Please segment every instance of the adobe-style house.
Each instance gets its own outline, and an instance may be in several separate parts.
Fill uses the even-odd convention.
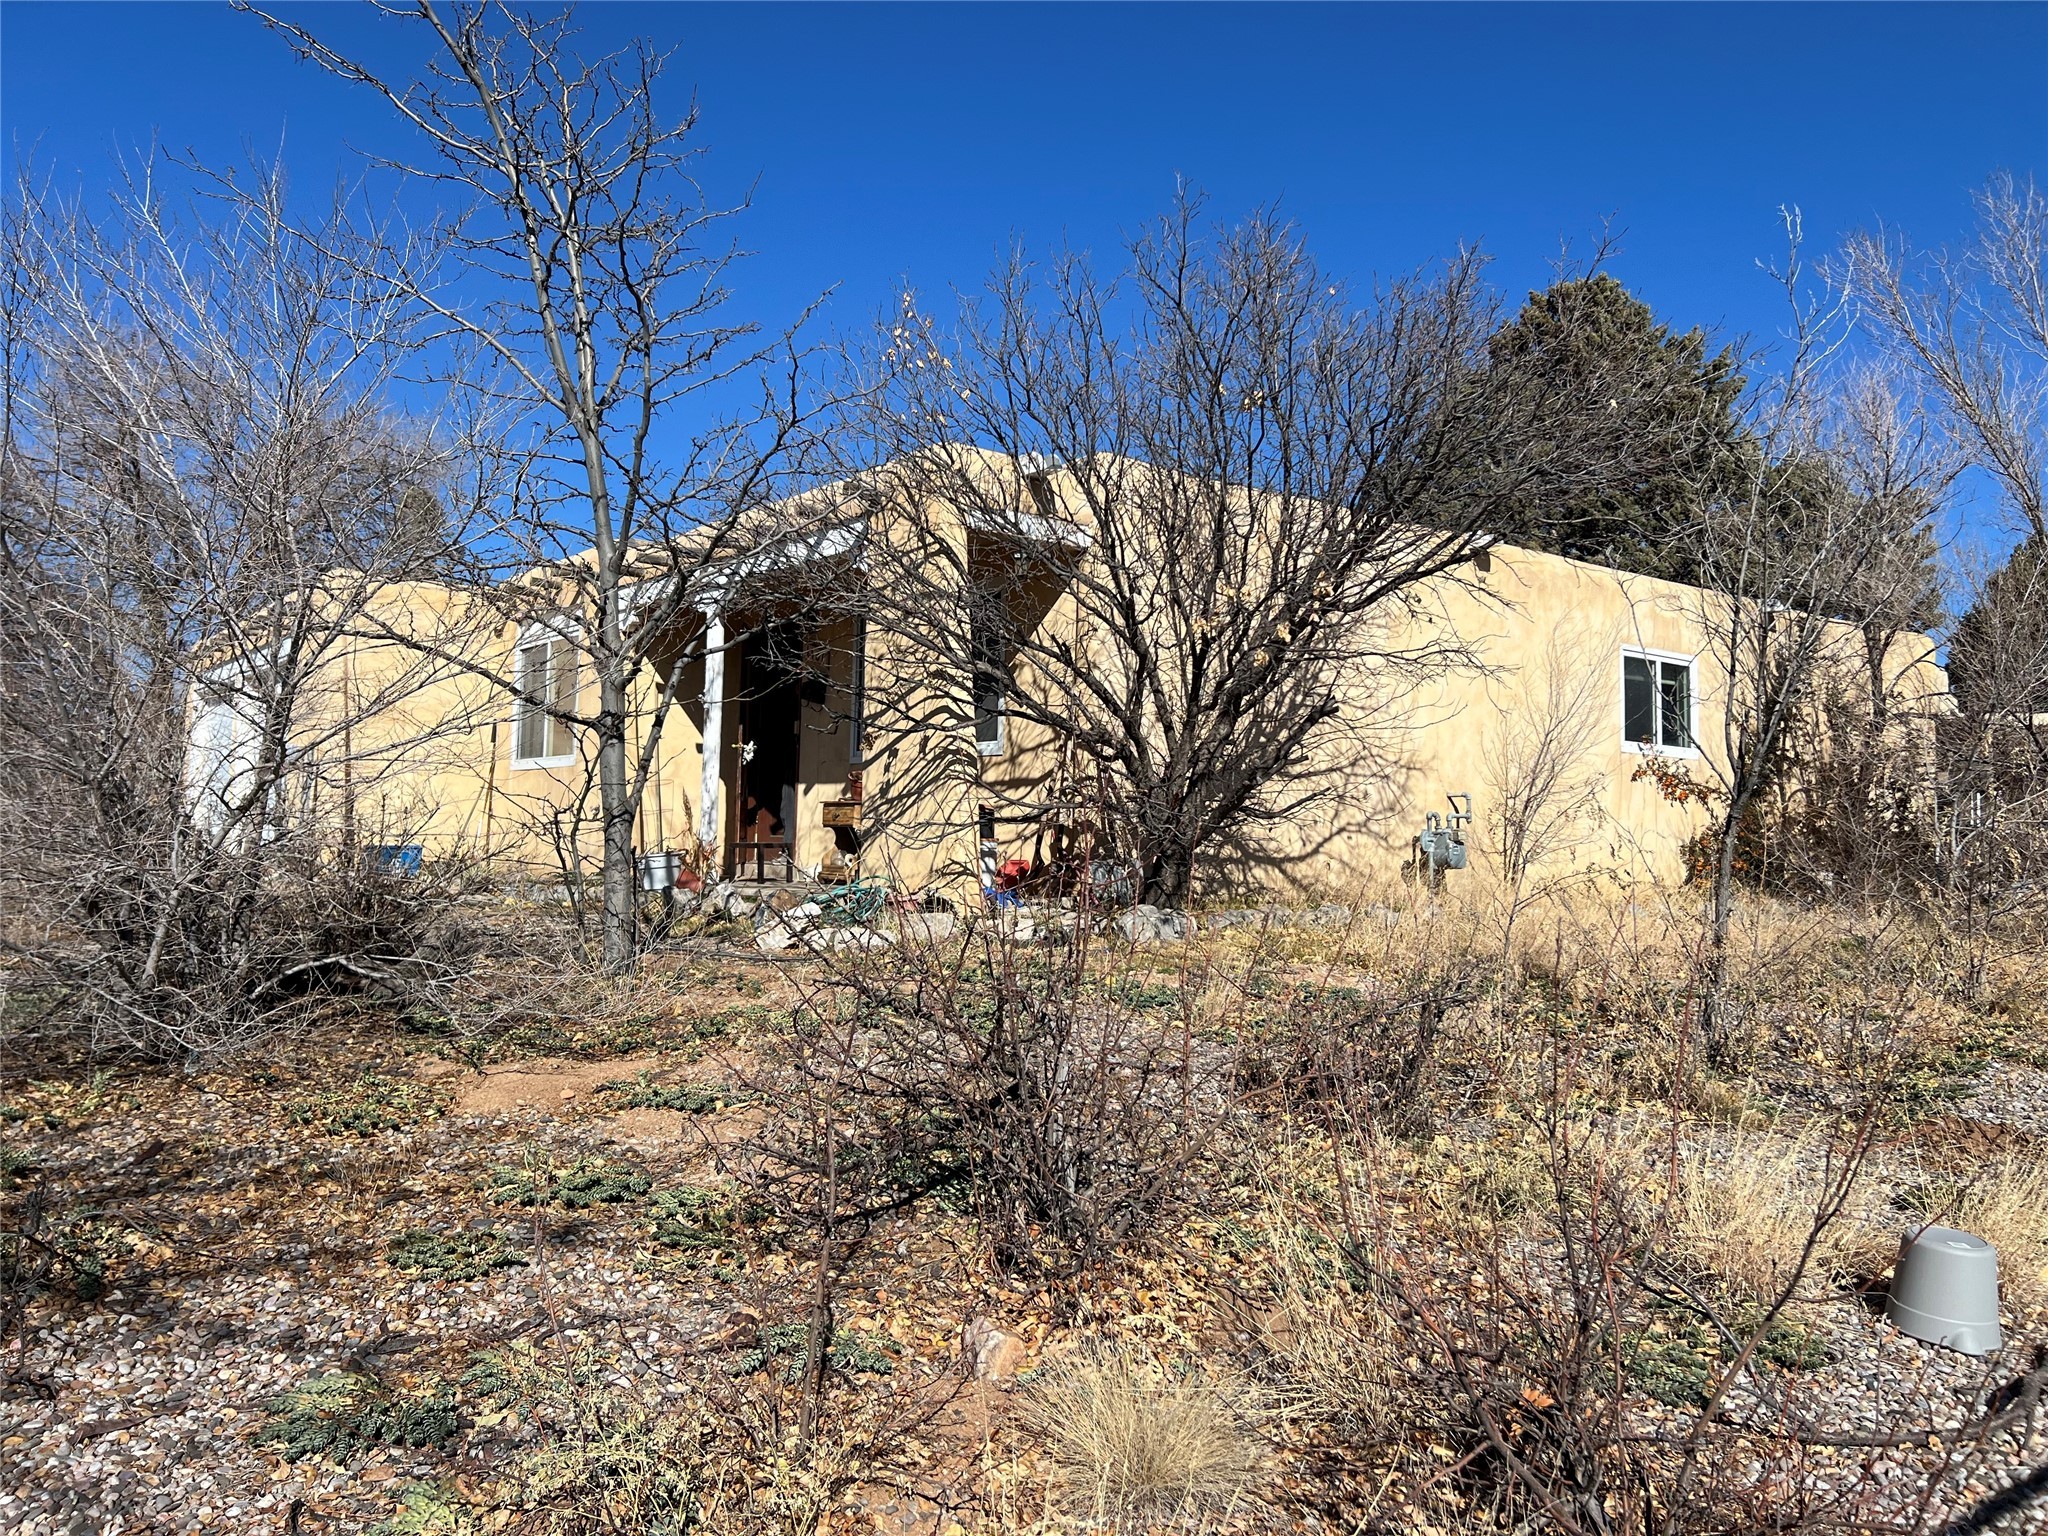
[[[1090,810],[1069,744],[1012,711],[990,677],[866,623],[860,606],[834,600],[874,577],[873,541],[903,539],[886,506],[849,499],[789,523],[791,531],[679,577],[652,565],[632,610],[664,614],[634,716],[635,749],[658,716],[662,726],[636,829],[642,853],[678,852],[708,875],[754,879],[878,877],[897,890],[972,893],[998,865],[1041,865],[1089,833]],[[1356,708],[1372,712],[1370,751],[1354,735],[1317,749],[1326,787],[1300,814],[1207,854],[1196,870],[1195,895],[1342,896],[1411,868],[1431,823],[1454,825],[1475,878],[1483,878],[1521,818],[1525,853],[1532,774],[1550,785],[1538,862],[1556,868],[1676,881],[1699,811],[1669,798],[1646,767],[1710,770],[1725,683],[1708,632],[1720,598],[1696,588],[1480,539],[1462,568],[1427,583],[1390,623],[1453,634],[1473,660],[1404,681],[1396,706],[1361,677]],[[375,840],[487,856],[500,868],[546,875],[572,843],[594,850],[596,802],[586,742],[549,707],[591,708],[571,614],[502,622],[472,593],[412,584],[380,601],[372,638],[350,647],[333,699],[394,698],[353,726],[346,814]],[[1004,569],[1012,624],[1055,626],[1074,622],[1057,571],[1089,550],[1085,521],[1060,516],[1058,494],[1024,497],[1012,492],[946,512],[958,570]],[[1922,721],[1947,689],[1926,637],[1904,636],[1883,660],[1897,720]],[[201,791],[235,761],[233,721],[201,708],[194,721]],[[302,815],[335,814],[333,774],[299,801]],[[1026,472],[991,458],[992,478]],[[400,690],[389,679],[407,667],[419,678]]]

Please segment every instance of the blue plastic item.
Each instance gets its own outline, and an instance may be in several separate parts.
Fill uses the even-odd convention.
[[[420,872],[423,860],[423,847],[418,844],[374,845],[369,849],[369,862],[375,874],[395,876],[417,876]]]

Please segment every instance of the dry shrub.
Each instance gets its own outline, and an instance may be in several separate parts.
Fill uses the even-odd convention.
[[[1415,1193],[1449,1223],[1481,1236],[1499,1228],[1528,1226],[1549,1215],[1557,1197],[1549,1146],[1537,1128],[1519,1120],[1504,1120],[1492,1137],[1480,1131],[1467,1131],[1458,1137],[1440,1136],[1413,1154],[1411,1176]]]
[[[1740,1084],[1709,1078],[1698,1083],[1692,1094],[1692,1108],[1708,1121],[1752,1130],[1767,1127],[1773,1118],[1770,1110],[1759,1102],[1759,1096],[1754,1084]]]
[[[1021,1408],[1024,1425],[1041,1439],[1058,1471],[1058,1494],[1075,1517],[1108,1529],[1142,1529],[1161,1522],[1181,1522],[1229,1506],[1242,1496],[1257,1460],[1230,1385],[1127,1347],[1096,1347],[1050,1367],[1033,1382]]]
[[[951,1186],[963,1192],[999,1263],[1023,1273],[1071,1275],[1104,1261],[1123,1243],[1157,1232],[1204,1194],[1193,1173],[1226,1119],[1219,1066],[1199,1053],[1188,1007],[1152,1007],[1151,984],[1142,973],[1091,970],[1079,949],[1030,948],[979,927],[957,948],[835,955],[796,1017],[806,1043],[798,1065],[814,1098],[836,1104],[847,1121],[833,1166],[842,1197],[898,1201]],[[815,1124],[786,1125],[767,1141],[779,1164],[800,1175],[824,1166]]]
[[[1810,1286],[1877,1266],[1886,1237],[1860,1222],[1849,1209],[1833,1212],[1844,1172],[1829,1141],[1817,1127],[1794,1134],[1739,1134],[1700,1142],[1682,1153],[1672,1226],[1688,1254],[1748,1300],[1774,1302],[1797,1274]]]
[[[2048,1164],[2037,1158],[2007,1154],[1987,1164],[1958,1202],[1951,1224],[1982,1237],[1997,1249],[2004,1300],[2015,1313],[2026,1316],[2048,1312]]]
[[[1281,1381],[1289,1415],[1329,1429],[1348,1445],[1381,1443],[1399,1431],[1413,1416],[1405,1402],[1397,1337],[1387,1311],[1366,1305],[1348,1291],[1324,1285],[1290,1288],[1260,1322],[1258,1337]]]
[[[703,1427],[690,1416],[653,1411],[615,1395],[597,1392],[571,1431],[528,1454],[516,1466],[513,1481],[522,1502],[542,1508],[533,1526],[551,1533],[681,1531],[695,1521],[703,1488]]]
[[[499,1513],[485,1525],[521,1536],[677,1536],[687,1531],[713,1536],[792,1536],[821,1530],[841,1500],[900,1439],[906,1423],[900,1402],[886,1397],[842,1401],[808,1442],[793,1434],[780,1389],[741,1380],[675,1395],[626,1378],[618,1362],[592,1347],[570,1352],[517,1343],[478,1357],[462,1384],[483,1425],[516,1416],[535,1431],[523,1448],[503,1461],[488,1490]],[[422,1525],[423,1536],[461,1536],[458,1531]]]

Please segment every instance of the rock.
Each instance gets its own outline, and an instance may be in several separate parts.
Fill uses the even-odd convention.
[[[932,944],[944,941],[953,937],[958,927],[958,918],[951,911],[917,911],[900,914],[898,921],[898,931],[904,942]]]
[[[1260,1341],[1273,1351],[1283,1353],[1292,1348],[1299,1338],[1295,1317],[1289,1308],[1283,1305],[1269,1308],[1258,1320],[1258,1334]]]
[[[995,940],[1012,945],[1055,944],[1069,941],[1073,915],[1056,913],[1043,908],[1024,908],[1006,905],[987,916],[987,931]]]
[[[1252,907],[1223,910],[1209,913],[1202,920],[1202,926],[1210,930],[1223,930],[1246,927],[1283,926],[1286,915],[1271,907]]]
[[[758,1313],[746,1308],[735,1308],[726,1315],[718,1329],[703,1338],[699,1343],[705,1348],[751,1348],[757,1343],[762,1319]]]
[[[995,1381],[1013,1377],[1022,1366],[1026,1357],[1026,1349],[1022,1339],[998,1327],[985,1318],[977,1317],[969,1321],[963,1330],[961,1352],[970,1377],[977,1381]]]
[[[1353,917],[1353,909],[1347,905],[1331,903],[1307,909],[1300,913],[1297,920],[1307,926],[1330,928],[1344,927],[1350,923]]]
[[[712,914],[733,919],[744,919],[751,916],[754,905],[730,882],[721,881],[706,892],[703,901],[704,909]]]
[[[1030,942],[1043,946],[1068,946],[1072,944],[1079,921],[1077,914],[1068,913],[1050,914],[1034,919],[1034,929]]]
[[[1112,919],[1111,927],[1138,945],[1183,941],[1193,927],[1187,914],[1178,910],[1164,909],[1148,904],[1140,904]]]
[[[814,950],[821,952],[883,949],[894,945],[895,940],[889,935],[870,928],[839,928],[812,929],[800,935],[800,941]]]
[[[767,902],[761,903],[754,915],[757,948],[773,954],[788,949],[816,926],[824,911],[822,905],[814,900],[805,900],[779,910]]]

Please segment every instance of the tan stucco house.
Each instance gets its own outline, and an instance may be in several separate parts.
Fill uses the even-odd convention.
[[[1086,829],[1089,812],[1069,745],[1006,710],[1004,698],[833,600],[863,581],[870,541],[905,537],[885,504],[825,494],[743,554],[691,567],[650,559],[635,613],[661,614],[633,727],[640,743],[659,714],[662,728],[636,831],[643,853],[679,852],[708,876],[837,878],[856,870],[907,892],[934,886],[971,894],[996,865],[1042,864]],[[1301,815],[1210,854],[1197,871],[1197,896],[1251,892],[1316,899],[1383,882],[1410,867],[1429,817],[1459,814],[1471,879],[1484,879],[1535,771],[1569,791],[1539,850],[1547,866],[1676,882],[1700,814],[1663,793],[1647,762],[1711,778],[1726,681],[1711,642],[1716,593],[1479,539],[1465,567],[1427,584],[1388,624],[1443,627],[1477,660],[1412,681],[1392,704],[1372,678],[1358,678],[1358,710],[1372,713],[1370,751],[1342,732],[1319,750],[1328,788]],[[565,845],[595,846],[595,801],[586,742],[543,704],[588,702],[571,613],[507,617],[515,605],[415,582],[385,593],[326,689],[334,710],[381,702],[352,728],[346,786],[329,773],[301,793],[298,815],[348,819],[375,840],[486,858],[503,871],[553,872]],[[982,562],[1051,573],[1089,544],[1085,518],[1062,516],[1057,484],[1024,497],[1012,483],[1029,469],[990,457],[988,502],[944,511],[969,581]],[[1947,690],[1930,641],[1907,635],[1885,660],[1900,722],[1924,722]],[[195,714],[195,780],[201,800],[235,772],[235,721],[202,702]],[[1050,573],[1028,607],[1031,625],[1073,623],[1071,608]],[[1845,667],[1861,640],[1844,625]]]

